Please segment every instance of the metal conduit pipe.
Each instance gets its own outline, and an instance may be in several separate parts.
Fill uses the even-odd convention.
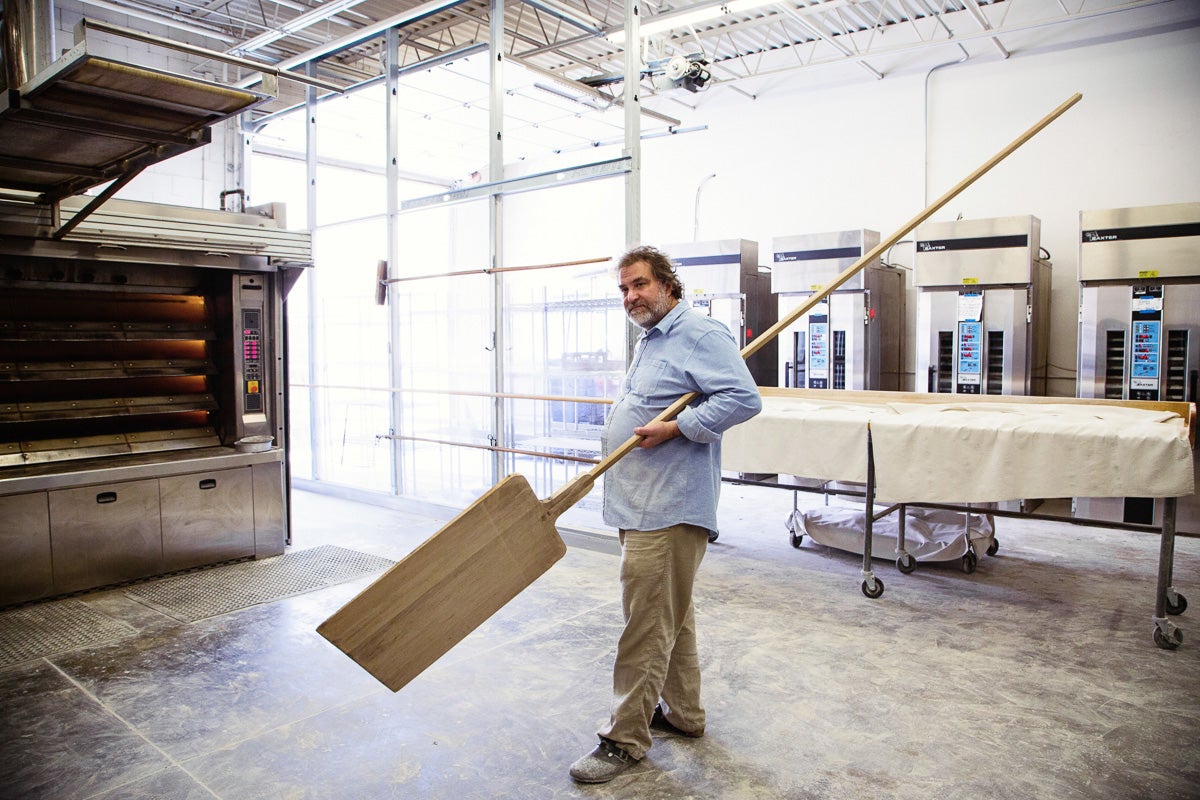
[[[929,203],[929,92],[930,78],[935,71],[941,68],[963,63],[969,59],[970,54],[962,44],[958,43],[957,45],[963,54],[961,58],[933,66],[927,71],[924,82],[924,111],[923,116],[924,128],[923,132],[924,154],[924,202]]]
[[[693,241],[698,241],[699,225],[699,218],[700,198],[702,190],[709,181],[717,177],[717,173],[712,173],[701,180],[697,188],[696,193],[694,207],[694,220]]]

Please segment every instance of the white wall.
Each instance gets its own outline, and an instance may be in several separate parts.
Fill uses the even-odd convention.
[[[885,237],[1075,92],[1084,94],[1081,102],[934,216],[933,221],[1032,214],[1042,221],[1042,245],[1053,257],[1051,364],[1074,369],[1076,351],[1078,214],[1081,210],[1200,201],[1200,29],[1193,27],[1122,41],[1097,40],[1082,47],[1014,52],[1010,58],[980,57],[933,71],[895,76],[820,89],[776,87],[753,100],[733,92],[714,93],[702,106],[709,130],[644,143],[643,238],[651,243],[692,240],[697,187],[715,172],[700,194],[698,240],[742,237],[759,241],[762,263],[769,263],[772,237],[859,228],[878,230]],[[1054,369],[1050,394],[1074,395],[1074,378]],[[891,261],[911,265],[912,249],[902,245],[894,250]],[[914,291],[909,291],[909,334],[913,332]],[[962,56],[956,48],[945,48],[947,61]],[[911,346],[906,369],[914,369]],[[928,76],[928,130],[925,108]]]

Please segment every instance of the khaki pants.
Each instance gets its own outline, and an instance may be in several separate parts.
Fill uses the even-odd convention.
[[[609,724],[597,734],[614,742],[639,760],[651,746],[649,723],[659,698],[670,723],[687,732],[704,732],[705,713],[700,701],[700,676],[692,598],[694,579],[707,548],[708,532],[699,526],[679,525],[651,532],[620,530],[622,553],[620,572],[625,627],[618,642],[613,681],[613,705]]]

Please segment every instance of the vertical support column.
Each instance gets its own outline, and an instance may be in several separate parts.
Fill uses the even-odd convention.
[[[625,38],[623,94],[625,131],[625,155],[630,158],[631,170],[626,174],[625,191],[625,221],[626,247],[633,247],[640,243],[641,234],[640,115],[640,78],[641,66],[640,7],[636,1],[625,5]]]
[[[489,181],[494,183],[504,180],[503,142],[504,116],[503,100],[504,94],[504,0],[489,0],[489,75],[490,91],[489,114]],[[492,292],[491,317],[493,337],[493,392],[503,392],[505,387],[504,284],[503,273],[492,273],[490,277]],[[499,192],[489,195],[489,266],[493,269],[503,266],[503,196]],[[494,398],[493,403],[495,444],[502,447],[508,444],[507,423],[503,398]],[[493,483],[506,474],[504,452],[493,451]]]
[[[399,30],[393,27],[385,32],[385,52],[386,96],[385,105],[386,127],[386,196],[387,278],[399,276],[398,184],[399,174],[398,160],[399,152],[399,108],[397,100],[399,73]],[[401,329],[400,304],[388,302],[389,338],[389,386],[393,389],[389,397],[390,434],[395,436],[401,433],[403,414],[403,402],[401,394],[397,391],[402,373],[399,361]],[[390,486],[394,494],[404,494],[403,441],[393,437],[389,441],[391,458],[390,469]]]
[[[624,154],[630,158],[630,169],[625,178],[625,237],[627,250],[641,243],[641,186],[640,81],[641,65],[640,6],[637,0],[633,0],[625,5],[625,38],[623,100],[625,116],[625,141]],[[626,363],[632,363],[633,352],[640,330],[630,322],[626,324]]]
[[[317,132],[316,125],[317,91],[314,86],[306,86],[306,135],[305,139],[306,187],[306,227],[315,240],[317,224]],[[308,271],[309,305],[308,326],[309,348],[309,382],[315,385],[321,383],[318,368],[320,361],[319,347],[320,339],[317,317],[319,277],[316,268]],[[321,460],[324,450],[323,429],[321,422],[321,390],[314,387],[311,391],[309,408],[312,466],[312,480],[322,479]],[[309,62],[305,68],[306,75],[313,78],[314,64]]]
[[[242,203],[238,211],[243,211],[250,206],[247,178],[248,172],[249,136],[244,132],[250,121],[248,113],[242,113],[225,121],[222,126],[224,133],[222,144],[224,152],[224,163],[219,181],[223,193],[242,190]],[[223,65],[221,82],[228,83],[229,65]],[[224,201],[220,205],[224,209]]]
[[[228,189],[243,189],[243,210],[251,206],[250,186],[252,167],[252,125],[249,113],[243,113],[235,118],[230,127],[229,152],[227,169],[230,173],[225,176],[224,186]]]

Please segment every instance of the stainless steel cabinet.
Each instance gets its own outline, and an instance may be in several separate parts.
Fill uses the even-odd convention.
[[[263,558],[283,554],[285,550],[287,527],[283,465],[281,462],[266,462],[253,465],[254,523],[254,557]]]
[[[172,571],[255,555],[255,539],[251,467],[159,478],[162,531],[163,571]]]
[[[0,497],[0,589],[0,606],[53,595],[53,585],[48,504],[45,492],[31,493]]]
[[[159,509],[159,488],[157,479],[150,479],[50,491],[49,498],[54,584],[57,593],[77,591],[153,575],[162,572],[162,540]]]
[[[162,464],[126,465],[124,469],[84,470],[69,474],[32,474],[0,483],[0,607],[247,557],[262,558],[283,554],[286,544],[286,495],[280,450],[251,453],[231,453],[175,464],[176,472],[162,475]]]

